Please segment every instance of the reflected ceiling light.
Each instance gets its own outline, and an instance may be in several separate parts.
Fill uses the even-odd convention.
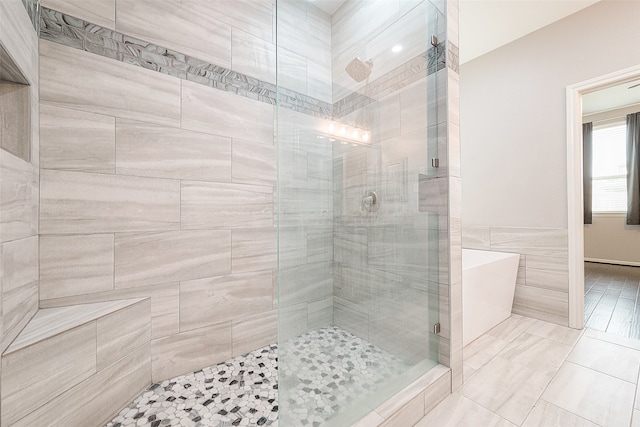
[[[391,49],[393,53],[397,53],[401,51],[402,51],[403,48],[402,45],[398,44],[394,46],[393,45],[392,49]]]
[[[367,130],[357,127],[346,125],[339,122],[329,122],[326,128],[328,132],[317,136],[319,139],[323,139],[326,135],[332,143],[337,140],[345,144],[349,142],[358,144],[367,143],[371,140],[371,132]]]

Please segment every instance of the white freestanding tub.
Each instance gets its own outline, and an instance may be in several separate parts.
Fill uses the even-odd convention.
[[[513,304],[520,255],[511,253],[463,249],[462,256],[463,345],[467,345],[510,316]]]

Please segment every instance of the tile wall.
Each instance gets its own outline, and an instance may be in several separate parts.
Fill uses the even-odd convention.
[[[150,297],[152,317],[152,364],[154,381],[199,369],[276,341],[276,238],[274,212],[276,151],[274,146],[275,60],[275,1],[226,1],[96,0],[89,9],[81,0],[44,0],[40,46],[42,163],[40,231],[41,307],[52,307],[125,298]],[[328,64],[330,17],[309,3],[279,1],[282,31],[296,34],[281,51],[291,103],[279,120],[297,123],[286,140],[292,144],[304,143],[304,149],[292,153],[292,161],[305,162],[306,177],[290,176],[282,190],[283,217],[289,226],[282,231],[300,238],[291,250],[298,257],[283,267],[283,286],[292,287],[291,300],[282,301],[306,328],[326,325],[332,322],[330,293],[331,258],[330,172],[327,147],[301,135],[317,128],[330,107],[331,72],[316,63]],[[311,201],[303,209],[294,200]]]
[[[46,309],[40,310],[2,355],[2,425],[13,426],[56,425],[103,425],[112,415],[151,383],[150,330],[150,302],[148,298],[126,300]]]
[[[279,229],[280,254],[279,259],[280,276],[279,303],[282,310],[279,334],[279,340],[285,340],[295,335],[333,323],[333,259],[334,255],[333,240],[333,211],[331,161],[332,146],[328,139],[318,139],[329,121],[299,114],[280,107],[278,135],[279,146],[278,153],[279,171],[278,175]]]
[[[443,327],[440,360],[450,364],[451,335],[449,274],[455,270],[447,242],[449,216],[444,201],[453,196],[447,182],[459,167],[447,148],[447,120],[445,98],[453,93],[452,69],[444,68],[444,43],[431,49],[420,18],[427,14],[427,1],[379,2],[389,13],[349,0],[332,19],[309,2],[278,1],[278,52],[275,47],[275,1],[239,0],[230,5],[221,1],[96,0],[89,9],[82,0],[43,0],[40,41],[42,166],[40,205],[41,307],[52,307],[125,298],[151,297],[153,377],[155,381],[206,366],[276,341],[276,306],[281,304],[281,339],[334,322],[390,351],[398,351],[397,328],[410,329],[417,339],[425,336],[439,318]],[[335,147],[323,138],[333,110],[347,124],[372,119],[376,138],[368,148]],[[359,210],[360,194],[377,169],[380,177],[376,183],[385,201],[374,222]],[[371,87],[345,78],[344,66],[357,54],[375,59]],[[438,202],[418,203],[420,175],[430,176]],[[414,347],[401,349],[416,360],[439,350],[420,338]],[[275,214],[280,218],[280,302],[275,292],[276,247]],[[274,125],[276,55],[282,91],[277,130]],[[274,133],[279,139],[279,212],[275,212],[276,155]],[[359,305],[357,277],[367,282],[366,309]],[[407,48],[394,58],[384,47],[399,39]],[[445,40],[444,19],[429,28]],[[426,271],[439,271],[425,288],[420,278]],[[442,307],[429,315],[417,307]],[[429,166],[438,152],[440,169]],[[365,163],[365,174],[355,173]]]
[[[513,313],[519,314],[568,326],[568,280],[567,229],[464,226],[463,231],[463,246],[470,249],[491,250],[521,254],[513,308]]]
[[[38,197],[39,188],[38,89],[38,38],[26,9],[21,0],[0,1],[0,80],[8,80],[19,83],[0,83],[4,87],[12,90],[0,90],[0,111],[2,115],[0,122],[0,138],[3,144],[0,153],[0,352],[4,351],[35,313],[38,307]],[[17,115],[16,108],[22,110]]]

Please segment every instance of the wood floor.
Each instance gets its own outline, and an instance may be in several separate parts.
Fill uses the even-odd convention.
[[[594,329],[617,335],[636,339],[640,339],[640,303],[639,299],[640,279],[640,267],[635,267],[585,262],[585,326]]]

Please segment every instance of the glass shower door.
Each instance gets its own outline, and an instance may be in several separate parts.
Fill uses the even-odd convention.
[[[438,136],[438,70],[441,66],[443,17],[429,1],[387,0],[346,1],[332,16],[311,1],[277,0],[278,109],[276,122],[278,162],[277,204],[278,220],[278,269],[279,425],[284,426],[314,425],[349,426],[438,363],[439,287],[447,236],[447,183],[440,159],[447,158]]]

